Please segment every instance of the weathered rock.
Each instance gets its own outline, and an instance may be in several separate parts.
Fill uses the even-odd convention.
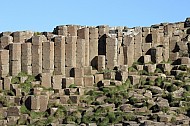
[[[7,116],[20,116],[20,107],[18,106],[14,106],[16,107],[9,107],[7,110]]]
[[[157,94],[162,94],[163,90],[164,89],[159,88],[161,87],[155,86],[151,86],[150,89],[152,93]]]

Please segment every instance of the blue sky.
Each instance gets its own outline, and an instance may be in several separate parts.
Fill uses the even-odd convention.
[[[139,26],[148,26],[159,23],[164,22],[171,22],[184,21],[186,17],[190,17],[190,13],[189,8],[190,0],[29,0],[31,1],[23,0],[0,0],[0,32],[5,31],[17,31],[21,30],[44,31],[52,31],[55,26],[59,25],[70,24],[87,25],[91,25],[95,26],[105,24],[112,26],[126,26],[130,27]]]

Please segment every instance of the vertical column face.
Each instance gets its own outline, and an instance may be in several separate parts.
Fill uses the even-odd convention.
[[[97,67],[97,63],[98,49],[98,28],[89,28],[89,62],[91,66],[96,67]]]
[[[19,75],[17,74],[21,72],[21,43],[12,43],[12,45],[11,43],[9,47],[10,55],[10,75],[14,76]]]
[[[169,59],[169,37],[164,37],[163,44],[164,45],[163,52],[163,59],[166,63]]]
[[[46,111],[48,106],[46,105],[48,105],[49,97],[46,95],[40,95],[40,110],[41,112],[45,112]]]
[[[30,101],[31,105],[30,103],[30,109],[33,110],[39,110],[40,108],[40,97],[38,96],[30,96]]]
[[[99,41],[98,42],[98,55],[106,55],[106,34],[110,33],[109,32],[109,28],[110,27],[106,26],[102,25],[104,26],[98,26]]]
[[[69,36],[71,37],[66,37],[65,50],[65,57],[66,61],[65,62],[66,67],[76,67],[76,45],[77,37],[75,36]]]
[[[152,38],[152,42],[153,46],[154,47],[158,46],[160,43],[160,35],[158,31],[158,29],[151,29]]]
[[[123,32],[123,27],[117,27],[118,34],[117,32],[118,44],[117,48],[118,54],[118,62],[117,60],[118,64],[119,65],[124,65],[124,56],[122,42],[123,38],[123,34],[122,30]]]
[[[89,39],[89,31],[90,29],[86,27],[84,28],[78,29],[77,31],[77,35],[79,39]]]
[[[165,26],[164,29],[164,34],[170,36],[168,37],[172,37],[173,31],[173,25],[169,24]]]
[[[85,39],[77,39],[76,48],[76,67],[78,68],[86,66],[85,65]]]
[[[10,60],[13,61],[20,61],[21,59],[21,43],[14,43],[10,44],[10,50],[9,48],[10,52]]]
[[[100,25],[102,26],[98,26],[98,31],[99,37],[103,36],[105,34],[109,33],[109,26],[107,25]]]
[[[0,50],[0,77],[6,77],[9,73],[9,50]]]
[[[13,35],[13,42],[16,43],[24,43],[25,41],[25,36],[24,32],[20,32],[22,31],[18,32],[14,32]]]
[[[85,76],[83,77],[84,85],[85,87],[89,87],[93,86],[94,82],[94,77],[91,75],[87,76]]]
[[[171,60],[177,60],[175,58],[178,58],[178,54],[177,53],[179,53],[177,52],[178,49],[176,50],[176,45],[178,41],[180,41],[180,39],[179,36],[173,36],[173,37],[169,37],[169,56]],[[174,58],[174,57],[176,57]]]
[[[152,62],[157,63],[161,63],[159,62],[163,61],[163,47],[155,47],[157,48],[154,47],[150,49],[151,53],[150,51],[151,55],[151,58]]]
[[[124,65],[124,52],[123,48],[125,47],[121,46],[118,48],[118,65]]]
[[[42,44],[41,46],[33,45],[32,46],[32,74],[35,75],[39,75],[37,74],[42,73]]]
[[[44,35],[36,35],[38,36],[33,36],[32,39],[32,45],[41,46],[42,46],[42,43],[48,40],[47,39]]]
[[[85,52],[85,66],[89,66],[89,28],[81,28],[83,29],[78,29],[77,33],[78,35],[78,39],[85,39],[85,50],[84,48]]]
[[[42,45],[42,72],[45,73],[53,73],[54,69],[54,42],[43,42]]]
[[[142,27],[142,43],[151,43],[152,41],[152,35],[150,33],[150,28],[146,27]]]
[[[98,71],[101,71],[105,69],[105,62],[106,58],[105,60],[105,55],[98,55]]]
[[[134,61],[138,61],[138,60],[142,55],[142,28],[135,28],[135,32],[137,33],[134,37]]]
[[[50,88],[51,86],[51,73],[42,73],[41,76],[41,85],[46,88]]]
[[[55,37],[54,53],[54,69],[55,75],[65,75],[65,37],[63,36],[59,36]]]
[[[159,63],[163,61],[163,47],[156,47],[156,63]]]
[[[30,43],[23,43],[21,46],[21,70],[26,73],[30,75],[32,74],[32,65],[31,67],[32,63],[32,49],[31,51],[32,47],[32,44]]]
[[[5,77],[3,81],[3,89],[6,90],[10,90],[11,81],[12,77],[10,75],[9,77]]]
[[[13,43],[13,37],[11,36],[2,36],[0,39],[0,49],[9,49],[9,44],[12,43]]]
[[[74,68],[73,73],[74,73],[74,77],[77,78],[82,78],[84,75],[84,69],[82,68]]]
[[[106,67],[108,69],[114,69],[114,68],[117,64],[117,39],[114,37],[109,37],[109,35],[106,39],[106,58],[107,62]]]
[[[35,75],[39,75],[37,74],[42,73],[42,43],[45,41],[47,41],[46,37],[42,35],[38,35],[40,36],[36,36],[32,37],[32,74]]]
[[[58,35],[68,36],[67,35],[67,26],[63,25],[64,26],[58,26],[54,29],[54,33]]]
[[[62,89],[62,75],[56,75],[52,76],[52,88],[55,89]]]
[[[76,25],[68,25],[67,28],[67,35],[70,36],[77,36],[77,32],[78,26]]]
[[[134,60],[134,37],[131,37],[127,35],[126,36],[125,35],[123,39],[124,49],[123,47],[124,55],[124,64],[130,66],[133,64]]]

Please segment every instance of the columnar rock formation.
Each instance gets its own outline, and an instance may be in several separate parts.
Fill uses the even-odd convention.
[[[136,112],[141,111],[144,115],[141,117],[136,117],[140,123],[146,123],[149,117],[145,114],[150,108],[144,107],[140,104],[147,99],[146,103],[161,108],[160,111],[165,107],[171,107],[173,104],[169,106],[168,100],[159,97],[167,94],[167,99],[171,95],[168,91],[164,91],[169,81],[172,84],[180,80],[184,81],[185,85],[181,86],[178,92],[172,92],[175,98],[181,96],[189,90],[184,87],[190,85],[185,83],[189,76],[184,76],[184,79],[179,79],[181,77],[180,73],[187,73],[190,63],[190,17],[183,22],[171,23],[163,23],[149,27],[136,27],[132,28],[122,27],[110,27],[105,25],[94,27],[88,26],[68,25],[58,26],[51,32],[33,32],[29,31],[9,32],[2,32],[0,35],[0,90],[11,91],[6,94],[15,94],[12,96],[6,95],[6,101],[17,104],[12,107],[8,107],[2,99],[2,93],[0,93],[0,111],[6,111],[8,115],[1,115],[5,118],[0,119],[0,125],[3,124],[15,125],[20,118],[25,118],[26,112],[20,117],[20,106],[25,106],[33,112],[44,112],[48,110],[49,114],[56,113],[57,108],[51,108],[50,105],[55,105],[59,104],[64,105],[71,103],[77,106],[84,107],[91,107],[91,102],[87,103],[87,101],[83,104],[80,98],[84,93],[84,86],[87,91],[90,89],[95,89],[95,93],[100,93],[100,97],[96,98],[97,104],[109,103],[114,100],[106,101],[105,99],[115,95],[121,98],[117,91],[113,94],[106,93],[101,87],[105,87],[111,90],[114,86],[121,89],[123,85],[125,91],[122,95],[125,104],[119,106],[120,101],[113,102],[113,104],[109,104],[113,110],[120,109],[132,109],[129,111]],[[171,122],[171,116],[160,115],[160,122]],[[129,80],[134,87],[138,87],[131,93],[127,91],[130,86],[126,84]],[[188,105],[187,101],[188,97],[180,104]],[[30,123],[37,120],[26,117]],[[59,119],[55,124],[63,124]],[[159,79],[163,85],[156,84]],[[102,89],[105,96],[101,96]],[[141,86],[146,89],[137,89]],[[185,122],[189,120],[184,117]],[[155,86],[150,83],[155,82]],[[166,79],[166,83],[162,80]],[[159,88],[163,86],[164,89]],[[144,83],[148,83],[148,86]],[[3,107],[1,110],[1,104]],[[132,99],[134,97],[137,99]],[[95,104],[93,100],[93,105]]]
[[[72,72],[73,68],[86,68],[91,69],[90,65],[95,69],[100,70],[107,69],[112,70],[116,67],[123,65],[131,66],[135,62],[152,62],[157,63],[166,62],[170,60],[174,61],[184,56],[188,57],[189,53],[188,52],[189,39],[188,18],[186,22],[170,23],[163,23],[158,25],[154,25],[150,27],[137,27],[133,28],[121,27],[110,27],[105,25],[96,27],[87,27],[75,25],[71,25],[57,26],[53,32],[45,32],[39,35],[33,32],[28,31],[16,32],[2,32],[1,35],[0,48],[1,64],[1,77],[11,76],[15,76],[21,71],[30,74],[37,75],[43,73],[51,73],[51,75],[62,75],[66,77],[72,77]]]

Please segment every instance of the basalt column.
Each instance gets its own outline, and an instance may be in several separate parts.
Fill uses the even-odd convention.
[[[106,34],[110,33],[109,32],[109,27],[106,25],[101,25],[103,26],[98,26],[98,32],[99,36],[98,45],[98,55],[106,55]]]
[[[33,36],[32,39],[32,74],[35,75],[39,75],[37,74],[42,73],[42,43],[45,41],[47,41],[46,37],[42,35],[37,35],[39,36]]]
[[[123,47],[124,53],[124,64],[130,66],[133,64],[134,60],[134,37],[133,36],[125,35],[123,39],[124,49]]]
[[[76,46],[77,36],[68,36],[70,37],[66,37],[65,50],[65,64],[66,68],[65,69],[65,73],[66,77],[68,77],[72,76],[72,71],[75,66],[76,68]]]
[[[89,66],[90,61],[89,60],[89,28],[80,28],[82,29],[78,29],[77,33],[78,37],[78,39],[84,39],[85,41],[85,46],[84,44],[85,49],[84,47],[85,52],[85,56],[84,63],[85,61],[85,66]],[[92,51],[91,49],[90,51]]]
[[[138,27],[135,28],[134,44],[134,61],[138,61],[139,59],[142,55],[142,28]]]
[[[9,44],[13,43],[13,37],[12,36],[8,36],[6,35],[7,36],[2,36],[0,39],[0,49],[9,49]]]
[[[0,50],[0,77],[6,77],[9,73],[9,50]]]
[[[61,75],[65,76],[65,37],[63,36],[56,36],[54,39],[55,42],[54,45],[55,43],[54,48],[54,68],[55,66],[54,70],[54,74],[57,75]]]
[[[114,68],[117,64],[117,40],[116,36],[107,36],[106,41],[106,62],[107,60],[106,67],[108,69],[113,70]]]
[[[32,44],[30,43],[23,43],[21,46],[22,57],[21,60],[22,58],[21,63],[21,70],[26,73],[30,75],[32,75],[32,52],[31,47],[32,49]]]
[[[123,27],[117,27],[116,31],[117,31],[118,47],[117,45],[118,50],[117,48],[118,54],[118,65],[124,65],[124,55],[122,42],[123,38]]]
[[[81,68],[85,66],[85,39],[77,39],[76,46],[76,66],[77,68]]]
[[[90,65],[93,67],[97,68],[97,63],[98,49],[98,28],[94,28],[92,27],[90,28],[89,29],[89,51],[90,49],[89,53],[89,57]]]
[[[54,69],[54,42],[43,42],[42,45],[42,72],[45,73],[53,73]]]
[[[58,35],[68,36],[67,35],[67,26],[65,25],[61,26],[57,26],[56,29],[55,27],[53,33],[57,34]]]
[[[10,75],[14,76],[19,75],[17,74],[21,72],[21,43],[13,43],[9,45],[10,57]]]

